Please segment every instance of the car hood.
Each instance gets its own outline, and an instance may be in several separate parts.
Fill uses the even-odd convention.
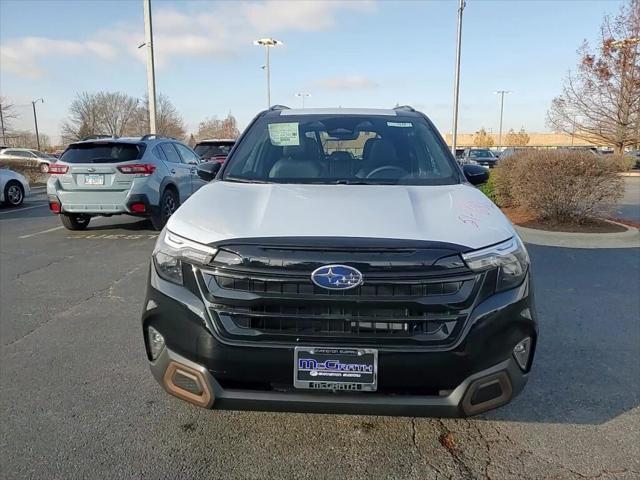
[[[465,184],[433,186],[249,184],[215,181],[197,191],[169,220],[167,228],[174,233],[204,244],[239,238],[282,237],[353,237],[419,240],[451,243],[474,249],[497,243],[513,236],[515,232],[510,222],[494,204],[476,188]]]

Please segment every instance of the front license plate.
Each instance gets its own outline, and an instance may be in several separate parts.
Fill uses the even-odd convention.
[[[104,175],[100,174],[85,174],[85,182],[84,180],[85,185],[104,185]]]
[[[376,391],[377,387],[377,362],[378,354],[377,350],[372,349],[323,347],[295,347],[294,354],[294,388],[315,390]]]

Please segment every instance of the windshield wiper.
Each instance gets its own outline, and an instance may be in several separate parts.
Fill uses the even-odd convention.
[[[347,185],[395,185],[399,182],[395,181],[377,181],[373,182],[364,180],[358,180],[340,179],[328,183],[334,184]]]
[[[263,180],[254,179],[250,179],[238,177],[226,177],[222,180],[237,183],[250,183],[259,184],[270,183]]]

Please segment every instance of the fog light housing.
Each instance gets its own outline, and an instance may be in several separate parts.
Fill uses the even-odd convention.
[[[531,338],[527,337],[521,341],[514,347],[513,351],[513,355],[520,368],[525,372],[528,365],[531,349]]]
[[[149,350],[152,360],[154,360],[158,357],[162,350],[165,344],[164,338],[153,326],[149,326],[147,330]]]

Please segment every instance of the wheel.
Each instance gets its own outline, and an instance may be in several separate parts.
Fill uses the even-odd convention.
[[[24,188],[19,182],[15,181],[10,181],[5,185],[4,194],[5,202],[8,206],[13,207],[18,207],[23,203],[24,199]]]
[[[49,171],[49,164],[47,163],[41,163],[40,166],[40,172],[43,173],[48,173]]]
[[[167,187],[162,194],[157,211],[151,215],[151,221],[155,230],[162,230],[171,215],[176,211],[179,206],[179,200],[175,191]]]
[[[83,214],[61,214],[60,218],[62,223],[67,229],[72,230],[81,230],[85,229],[88,225],[91,217],[87,215]]]

